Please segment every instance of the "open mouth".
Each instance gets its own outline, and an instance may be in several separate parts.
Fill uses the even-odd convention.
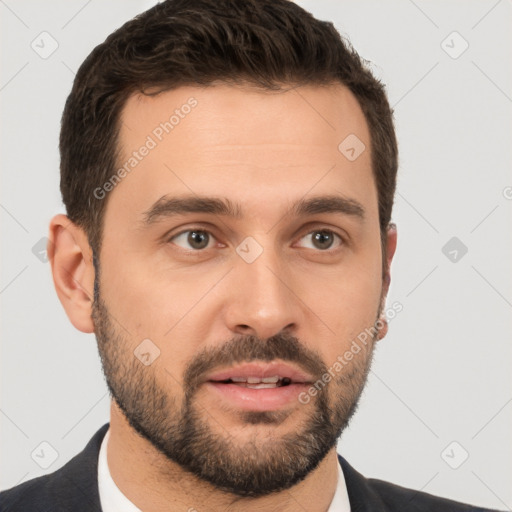
[[[214,393],[216,397],[212,403],[216,403],[216,400],[238,410],[255,411],[265,411],[280,410],[284,408],[289,409],[299,405],[298,396],[309,385],[314,381],[314,377],[300,368],[298,365],[283,361],[276,360],[272,361],[257,361],[241,363],[227,368],[217,370],[207,375],[204,381],[205,387],[208,393]]]
[[[271,377],[265,377],[261,378],[257,377],[231,377],[231,378],[219,381],[211,381],[221,384],[234,384],[238,386],[254,389],[268,389],[282,387],[290,385],[293,381],[288,377],[273,376]]]

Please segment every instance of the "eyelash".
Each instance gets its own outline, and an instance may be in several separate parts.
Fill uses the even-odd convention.
[[[345,238],[338,233],[328,228],[318,228],[310,231],[301,236],[299,240],[305,237],[305,236],[320,232],[325,232],[333,235],[339,239],[339,246],[333,249],[329,248],[325,250],[317,249],[318,252],[323,253],[331,253],[335,252],[346,244]],[[192,227],[175,234],[168,238],[167,242],[171,243],[176,238],[182,235],[193,231],[197,231],[201,232],[206,233],[216,240],[216,238],[211,231],[198,226],[199,227]],[[188,249],[180,248],[186,251],[193,253],[198,253],[205,252],[209,248],[199,249]]]

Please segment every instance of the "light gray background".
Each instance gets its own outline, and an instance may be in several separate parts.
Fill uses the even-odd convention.
[[[511,374],[512,242],[511,110],[512,104],[511,1],[367,1],[302,0],[297,2],[320,18],[333,21],[387,85],[395,111],[401,159],[393,220],[398,224],[399,244],[393,267],[388,305],[399,300],[404,310],[390,322],[390,333],[379,345],[372,372],[358,412],[339,444],[339,450],[361,473],[458,500],[509,510],[512,505],[512,378]],[[85,335],[72,328],[54,291],[49,268],[31,250],[46,233],[51,216],[60,211],[58,138],[60,117],[77,68],[93,48],[122,23],[155,3],[148,0],[62,0],[53,2],[0,0],[2,63],[0,83],[2,164],[0,210],[3,265],[0,280],[2,316],[1,489],[57,469],[84,447],[91,435],[109,418],[108,399],[93,335]],[[44,60],[30,46],[45,30],[59,43],[56,51]],[[453,263],[441,250],[454,235],[469,249]],[[52,450],[43,441],[54,447],[59,456],[46,471],[37,464],[51,463]],[[461,462],[465,450],[470,456],[457,470],[450,467]],[[451,58],[464,48],[464,39],[470,47],[457,58]]]

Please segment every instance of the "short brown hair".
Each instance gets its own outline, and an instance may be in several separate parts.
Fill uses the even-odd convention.
[[[271,90],[279,90],[282,84],[299,85],[325,85],[341,82],[355,95],[363,111],[370,130],[372,165],[378,193],[379,216],[383,253],[385,249],[387,227],[390,221],[396,184],[398,154],[391,110],[382,83],[375,78],[349,43],[343,40],[332,23],[318,20],[290,0],[165,0],[124,24],[91,52],[79,69],[63,112],[60,139],[61,169],[61,192],[69,219],[84,229],[93,250],[99,252],[101,246],[102,224],[107,200],[98,200],[92,192],[115,173],[119,155],[120,114],[129,96],[155,87],[162,92],[185,85],[211,85],[215,80],[230,83],[247,83]]]

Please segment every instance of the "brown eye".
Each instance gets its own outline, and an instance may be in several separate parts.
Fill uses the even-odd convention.
[[[169,240],[177,245],[185,249],[201,250],[207,248],[210,241],[212,237],[211,237],[210,233],[204,230],[193,229],[191,230],[184,231],[173,237]]]
[[[309,233],[302,239],[306,239],[310,238],[311,241],[310,245],[305,247],[313,249],[326,250],[331,248],[338,238],[338,245],[342,245],[343,241],[341,237],[332,231],[324,229],[325,230],[316,230]]]

